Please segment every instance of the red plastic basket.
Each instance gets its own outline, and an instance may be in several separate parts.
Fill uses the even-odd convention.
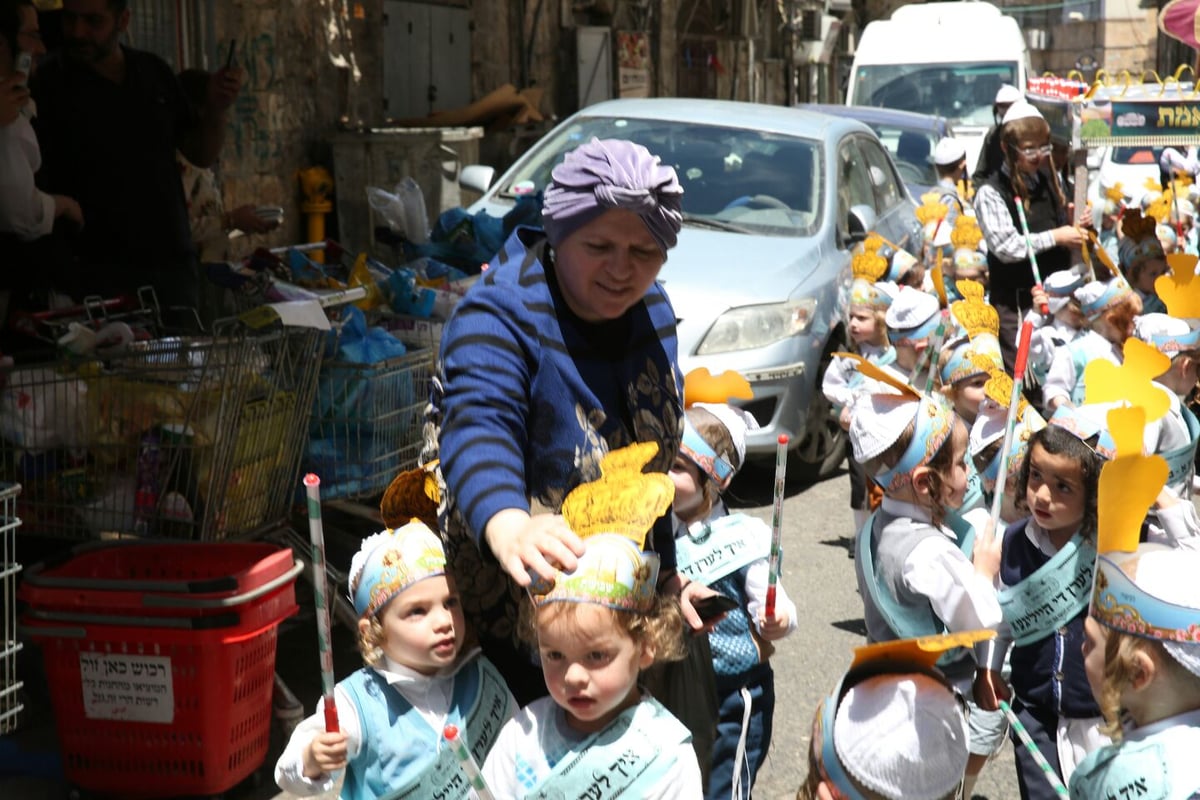
[[[41,610],[160,616],[191,616],[212,615],[256,601],[294,579],[300,562],[294,562],[291,550],[266,543],[114,542],[77,547],[65,559],[27,567],[17,598]]]
[[[206,619],[116,618],[113,624],[36,619],[26,615],[24,630],[42,646],[46,676],[53,701],[66,778],[82,789],[129,798],[152,798],[216,794],[231,789],[257,769],[265,758],[269,744],[278,624],[298,610],[294,602],[265,624],[193,629],[174,626],[206,624]]]

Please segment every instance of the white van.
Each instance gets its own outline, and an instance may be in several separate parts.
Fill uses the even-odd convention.
[[[945,117],[950,122],[953,135],[963,141],[968,154],[968,170],[973,170],[988,129],[994,124],[991,108],[997,89],[1006,82],[1025,90],[1029,59],[1026,42],[1015,20],[990,3],[961,0],[904,5],[894,11],[890,19],[873,21],[863,30],[855,51],[846,94],[846,104],[892,108]]]

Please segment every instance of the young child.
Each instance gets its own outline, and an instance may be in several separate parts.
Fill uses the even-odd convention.
[[[958,416],[968,428],[973,424],[979,412],[979,406],[984,397],[984,387],[991,374],[1004,369],[998,338],[999,318],[997,311],[983,300],[984,286],[976,281],[962,280],[956,284],[963,299],[950,304],[956,322],[964,329],[965,334],[950,341],[944,348],[940,363],[941,390]]]
[[[1083,403],[1085,395],[1084,369],[1090,361],[1104,359],[1118,365],[1123,363],[1123,347],[1126,340],[1132,335],[1134,320],[1142,311],[1140,298],[1123,278],[1115,277],[1105,281],[1092,281],[1076,290],[1075,296],[1090,327],[1088,332],[1063,348],[1056,349],[1043,388],[1043,402],[1045,411],[1050,414],[1063,404],[1079,405]]]
[[[562,513],[574,532],[585,538],[586,550],[573,574],[559,573],[552,585],[536,584],[522,609],[521,634],[536,646],[549,695],[523,708],[503,729],[483,768],[483,776],[496,800],[517,800],[528,796],[583,797],[616,795],[641,798],[702,798],[700,771],[687,729],[655,700],[638,689],[638,673],[659,659],[678,660],[683,654],[681,614],[676,599],[656,593],[659,556],[641,550],[648,530],[670,505],[674,487],[666,474],[641,474],[641,469],[657,452],[657,443],[644,443],[609,452],[601,462],[602,478],[574,489],[563,502]]]
[[[349,583],[358,621],[358,644],[366,666],[337,684],[335,694],[340,732],[325,732],[324,701],[319,702],[315,714],[298,725],[275,767],[275,779],[280,788],[292,794],[309,796],[330,791],[343,769],[342,798],[366,798],[393,796],[431,797],[455,789],[462,798],[466,780],[453,753],[441,743],[444,725],[456,724],[472,754],[482,760],[515,710],[515,702],[496,669],[475,650],[463,653],[464,621],[455,586],[448,573],[440,538],[424,524],[416,521],[366,538],[352,561]]]
[[[1099,709],[1088,689],[1080,649],[1095,556],[1096,492],[1102,458],[1080,435],[1095,443],[1100,432],[1088,417],[1066,406],[1043,428],[1032,435],[1018,483],[1019,494],[1031,516],[1008,526],[1003,535],[999,582],[1004,621],[994,644],[979,647],[980,667],[974,686],[976,702],[983,708],[996,708],[998,700],[1011,698],[1012,708],[1062,780],[1086,753],[1105,743],[1099,728]],[[1056,797],[1039,767],[1024,747],[1015,747],[1018,782],[1022,800]],[[1006,654],[1011,658],[1012,695],[999,676]]]
[[[985,386],[985,399],[981,402],[980,411],[970,432],[969,451],[982,485],[985,506],[990,512],[1001,466],[1001,450],[1007,423],[1008,405],[1011,401],[1012,378],[1006,374],[993,374]],[[1023,501],[1018,498],[1018,479],[1030,438],[1047,423],[1030,404],[1022,399],[1007,458],[1004,462],[1005,470],[1004,497],[1001,502],[1000,521],[1007,526],[1025,516]]]
[[[1137,210],[1131,210],[1122,219],[1122,238],[1119,245],[1120,265],[1130,284],[1142,301],[1143,308],[1142,313],[1165,313],[1166,309],[1155,292],[1155,282],[1158,277],[1167,273],[1168,269],[1163,246],[1158,236],[1156,220],[1152,217],[1144,216]]]
[[[921,648],[913,641],[857,648],[853,667],[843,675],[833,692],[822,700],[814,716],[808,756],[808,776],[796,795],[797,800],[897,800],[905,798],[952,800],[958,797],[968,759],[969,730],[963,700],[933,663],[940,652],[923,639]]]
[[[777,581],[774,613],[768,617],[766,608],[771,530],[762,520],[739,513],[730,515],[720,497],[744,461],[746,432],[759,426],[748,413],[725,404],[696,404],[687,408],[682,446],[670,474],[675,486],[674,513],[678,519],[676,547],[678,569],[683,576],[702,583],[739,604],[718,621],[709,636],[713,654],[720,711],[707,794],[708,800],[747,800],[770,746],[775,698],[774,675],[768,660],[774,648],[770,645],[796,629],[796,610],[781,583]]]
[[[1138,317],[1135,326],[1135,337],[1151,345],[1171,359],[1171,368],[1153,380],[1170,393],[1170,408],[1160,424],[1156,452],[1166,460],[1170,471],[1166,487],[1184,500],[1191,500],[1197,444],[1200,433],[1200,422],[1183,401],[1191,394],[1200,379],[1200,328],[1194,328],[1182,319],[1164,314],[1152,313]]]
[[[1195,763],[1200,750],[1200,583],[1200,553],[1181,551],[1155,544],[1142,544],[1133,552],[1101,555],[1090,616],[1085,623],[1084,664],[1088,679],[1115,742],[1087,756],[1070,779],[1070,794],[1076,800],[1125,796],[1160,799],[1191,798],[1200,795],[1200,772]]]
[[[856,577],[863,603],[869,643],[993,627],[1000,622],[1000,610],[993,587],[998,551],[973,546],[973,541],[984,543],[987,537],[975,537],[970,525],[954,531],[942,525],[947,509],[960,508],[967,489],[966,427],[940,398],[876,394],[858,405],[850,433],[854,454],[884,490],[883,504],[856,540]],[[987,719],[972,717],[971,761],[967,780],[972,783],[1003,738],[1003,724],[993,715]],[[976,671],[972,651],[962,648],[947,654],[939,664],[949,679],[965,691]]]
[[[885,319],[887,310],[899,289],[894,284],[872,282],[880,273],[876,266],[886,267],[886,261],[863,254],[854,256],[853,269],[856,276],[852,284],[847,328],[852,351],[883,368],[889,368],[896,361],[896,350],[889,344]],[[869,381],[864,380],[853,361],[839,357],[831,360],[822,378],[822,392],[833,405],[843,429],[848,430],[855,398],[874,389]],[[856,527],[861,527],[870,511],[866,482],[861,467],[851,455],[848,459],[848,471],[851,485],[850,500]],[[908,379],[897,371],[896,375],[902,380]]]
[[[914,377],[913,373],[921,362],[939,322],[940,309],[937,297],[910,287],[904,287],[897,293],[885,314],[885,322],[889,339],[896,353],[893,369],[906,378],[913,377],[912,385],[924,386],[926,370],[922,369]]]
[[[1046,277],[1041,292],[1035,287],[1032,292],[1033,306],[1024,319],[1033,323],[1027,367],[1038,387],[1045,382],[1049,369],[1058,350],[1085,335],[1088,329],[1087,323],[1074,292],[1085,285],[1087,278],[1073,270],[1061,270]],[[1050,314],[1044,317],[1039,310],[1044,301]]]

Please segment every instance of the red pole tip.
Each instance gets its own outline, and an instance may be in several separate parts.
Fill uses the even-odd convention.
[[[458,738],[459,731],[456,725],[449,724],[444,727],[443,734],[444,738],[451,742]]]
[[[1014,195],[1014,201],[1016,204],[1020,204],[1022,199],[1018,196]]]
[[[303,482],[305,486],[314,486],[319,485],[320,481],[319,477],[313,473],[308,473],[303,477]]]
[[[781,445],[785,445],[789,443],[789,438],[787,434],[780,434],[778,438],[778,443]]]

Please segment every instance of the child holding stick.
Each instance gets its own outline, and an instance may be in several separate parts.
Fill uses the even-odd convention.
[[[720,497],[744,461],[746,432],[759,426],[748,413],[727,404],[698,404],[687,407],[683,443],[669,475],[675,486],[674,512],[679,521],[676,539],[678,569],[682,575],[737,601],[737,605],[718,621],[709,636],[713,653],[719,706],[719,716],[707,796],[710,800],[747,799],[769,749],[775,700],[774,675],[769,662],[772,644],[796,630],[796,607],[778,582],[773,616],[766,612],[771,529],[761,520],[742,514],[729,514]]]
[[[349,580],[354,608],[359,615],[358,644],[366,666],[337,684],[335,693],[341,731],[326,733],[323,703],[293,733],[275,768],[276,784],[289,793],[308,797],[331,790],[343,770],[342,797],[365,798],[389,796],[404,790],[422,798],[467,785],[455,754],[440,742],[445,724],[456,725],[472,753],[484,757],[515,710],[515,702],[496,669],[475,650],[463,653],[464,623],[455,585],[447,572],[441,541],[425,524],[416,521],[395,530],[387,530],[366,538],[352,562]]]
[[[597,797],[601,785],[606,795],[654,799],[702,797],[701,776],[688,729],[638,686],[638,674],[659,659],[676,660],[683,656],[681,613],[675,598],[657,593],[658,555],[641,550],[652,524],[670,505],[674,487],[667,475],[640,471],[657,453],[656,443],[641,443],[607,453],[601,464],[602,478],[572,490],[562,505],[562,514],[574,532],[585,539],[586,548],[574,573],[557,575],[552,585],[535,584],[521,612],[521,635],[537,647],[549,696],[530,703],[505,727],[482,769],[485,780],[497,800],[531,797]]]

